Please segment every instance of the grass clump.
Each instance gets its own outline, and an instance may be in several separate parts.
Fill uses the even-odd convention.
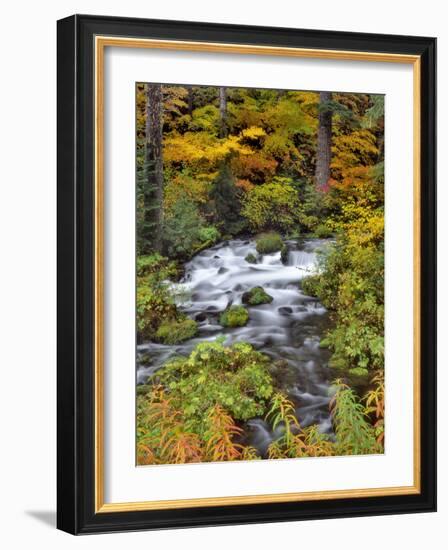
[[[261,286],[257,286],[248,291],[243,294],[242,299],[243,303],[253,306],[270,303],[273,301],[273,297],[266,292]]]
[[[192,338],[197,334],[197,322],[191,319],[185,318],[183,319],[166,320],[160,325],[156,333],[157,340],[165,344],[171,345],[179,343]]]
[[[231,306],[224,311],[221,315],[219,321],[222,326],[231,328],[236,327],[241,327],[246,325],[249,319],[249,314],[245,307],[241,306]]]
[[[256,264],[257,262],[257,257],[252,253],[248,253],[245,258],[245,261],[252,264]]]
[[[279,233],[272,232],[260,234],[256,239],[256,249],[259,254],[269,254],[277,252],[282,250],[284,246],[282,238]]]

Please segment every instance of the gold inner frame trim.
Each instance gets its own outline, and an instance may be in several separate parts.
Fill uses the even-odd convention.
[[[420,88],[421,84],[421,56],[371,52],[296,48],[186,41],[127,38],[111,36],[96,36],[94,45],[95,67],[95,259],[95,297],[95,343],[94,347],[95,419],[94,432],[95,442],[95,492],[94,503],[95,513],[103,513],[171,509],[214,506],[307,501],[417,494],[421,493],[420,402],[420,371],[421,365],[420,342],[420,279],[421,263],[420,206],[421,178],[420,174],[421,138],[420,128],[421,106]],[[405,486],[255,495],[113,503],[104,503],[104,52],[106,47],[157,49],[214,53],[228,53],[355,61],[398,63],[413,64],[413,209],[414,235],[413,296],[414,300],[413,319],[414,348],[413,353],[413,398],[414,452],[413,485]]]

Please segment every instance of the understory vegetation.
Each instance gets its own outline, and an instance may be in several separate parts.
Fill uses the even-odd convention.
[[[284,264],[288,263],[288,241],[309,238],[329,240],[320,257],[318,271],[301,280],[301,291],[318,299],[330,313],[331,325],[319,344],[331,351],[329,365],[333,371],[329,409],[333,433],[322,434],[317,425],[300,426],[295,405],[276,383],[274,362],[245,342],[226,347],[223,339],[198,343],[188,355],[169,360],[144,384],[137,387],[137,447],[138,465],[269,458],[290,458],[379,453],[384,451],[384,97],[362,94],[141,84],[137,84],[137,269],[137,341],[173,345],[192,339],[198,334],[198,322],[182,312],[183,294],[180,284],[185,264],[199,252],[227,239],[253,237],[257,249],[244,258],[252,271],[265,255],[279,254]],[[270,304],[274,298],[262,286],[255,286],[243,294],[242,305],[231,304],[216,317],[224,332],[250,323],[250,308]],[[252,418],[263,418],[279,436],[270,444],[265,457],[245,442],[244,423]]]
[[[303,291],[318,298],[332,313],[335,322],[334,327],[320,344],[330,348],[333,352],[329,365],[355,375],[366,376],[382,369],[384,361],[384,215],[382,185],[378,185],[372,175],[372,181],[357,190],[356,196],[347,197],[339,215],[331,222],[337,234],[336,242],[322,258],[320,274],[302,280]]]
[[[244,444],[240,422],[261,415],[275,428],[280,427],[283,434],[269,445],[268,458],[290,458],[379,453],[382,449],[384,406],[384,387],[381,379],[377,378],[375,387],[362,401],[342,380],[336,380],[332,388],[333,393],[330,408],[335,430],[334,438],[320,433],[315,425],[302,429],[297,419],[293,403],[282,393],[277,390],[269,370],[269,359],[244,342],[227,348],[218,342],[199,344],[188,358],[180,358],[166,364],[155,376],[150,385],[140,386],[137,404],[138,423],[137,440],[138,460],[140,464],[154,464],[230,460],[247,460],[261,458],[255,448]]]

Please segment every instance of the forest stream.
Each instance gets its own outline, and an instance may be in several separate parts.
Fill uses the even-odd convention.
[[[298,284],[301,279],[315,272],[317,268],[317,250],[327,246],[329,240],[319,239],[310,239],[300,242],[286,241],[289,251],[286,263],[281,263],[280,252],[259,256],[257,264],[248,263],[245,259],[246,254],[255,253],[255,240],[236,240],[226,241],[201,252],[185,265],[185,273],[181,281],[172,286],[186,297],[179,306],[187,315],[199,323],[198,336],[179,345],[164,345],[151,342],[137,345],[137,383],[142,383],[172,357],[180,355],[188,356],[196,344],[224,335],[226,346],[238,342],[247,342],[273,359],[273,375],[277,383],[295,405],[297,417],[303,427],[317,423],[322,433],[333,433],[329,412],[329,389],[330,373],[327,365],[330,353],[319,346],[320,340],[330,323],[327,311],[315,298],[305,295]],[[274,298],[271,303],[249,307],[249,322],[245,327],[223,328],[219,323],[219,315],[228,305],[241,305],[243,293],[256,286],[261,286]],[[271,441],[278,436],[262,418],[248,420],[244,427],[245,443],[253,445],[263,457]]]

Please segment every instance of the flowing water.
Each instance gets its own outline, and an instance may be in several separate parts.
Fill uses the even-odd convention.
[[[138,346],[137,369],[137,383],[143,383],[172,356],[189,355],[197,343],[213,339],[222,334],[226,337],[225,345],[242,341],[250,343],[258,350],[271,357],[275,364],[274,375],[277,383],[295,404],[298,418],[302,426],[317,424],[323,433],[332,433],[328,408],[329,394],[328,352],[319,346],[319,342],[329,323],[328,312],[317,300],[304,294],[301,290],[299,283],[302,278],[315,272],[317,268],[317,249],[329,246],[326,240],[311,239],[298,244],[294,241],[287,241],[289,252],[287,261],[283,265],[279,253],[259,256],[257,264],[249,264],[244,257],[249,253],[256,254],[254,240],[234,240],[222,243],[199,253],[185,266],[185,275],[181,282],[173,286],[188,297],[179,307],[189,316],[199,322],[198,336],[182,344],[169,346],[149,342]],[[242,304],[242,293],[256,286],[261,286],[274,298],[271,303],[248,308],[250,318],[247,326],[226,329],[219,325],[219,315],[227,306]],[[263,456],[270,442],[278,436],[262,418],[249,420],[245,426],[245,442],[255,446]],[[150,366],[145,365],[149,357]]]

